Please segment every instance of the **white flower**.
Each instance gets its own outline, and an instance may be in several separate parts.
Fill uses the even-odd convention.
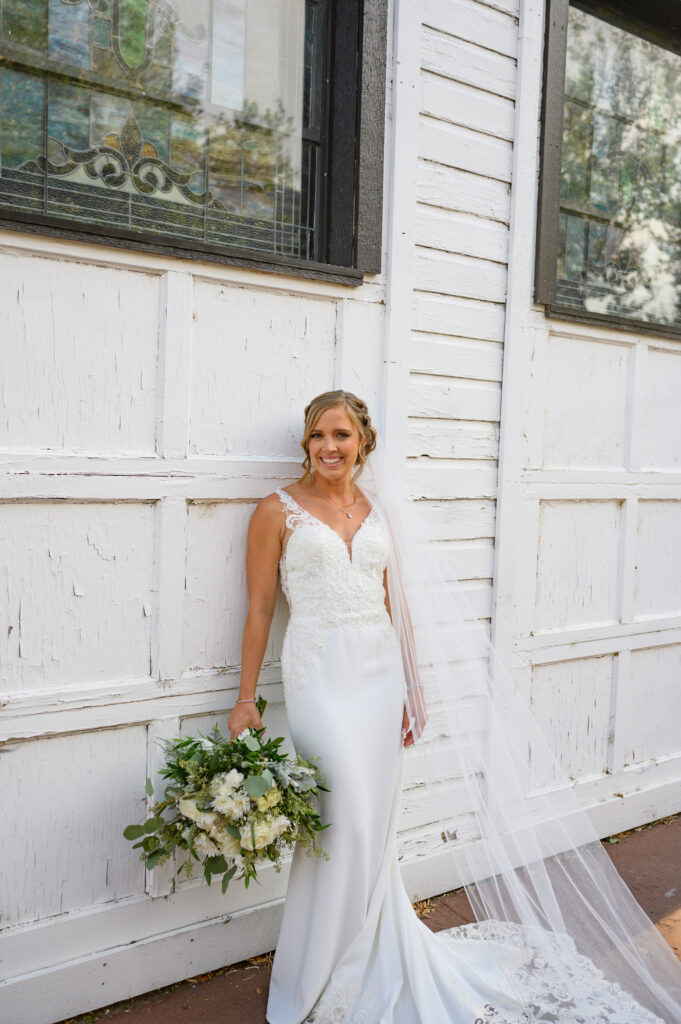
[[[290,827],[290,820],[283,815],[278,815],[272,823],[275,836],[276,838]]]
[[[182,798],[179,802],[179,809],[181,814],[198,824],[201,829],[208,830],[216,823],[218,815],[213,812],[204,812],[199,810],[195,799],[191,798]]]
[[[289,819],[282,815],[273,820],[267,819],[263,821],[257,822],[253,825],[253,831],[255,838],[255,849],[260,849],[270,844],[289,827],[290,823]],[[241,845],[244,849],[253,850],[253,838],[250,825],[241,827]]]
[[[250,798],[243,791],[235,792],[229,790],[225,793],[221,792],[213,799],[212,804],[215,809],[223,814],[231,821],[235,821],[243,817],[244,814],[250,810],[251,806]]]
[[[236,769],[231,769],[225,777],[225,784],[233,789],[237,789],[240,786],[244,779],[243,774]]]
[[[226,795],[239,788],[244,778],[243,774],[236,769],[232,769],[227,773],[218,773],[212,779],[210,788],[213,795]]]
[[[259,811],[265,811],[276,805],[281,800],[281,794],[275,784],[262,796],[256,799],[256,805]]]
[[[241,828],[241,844],[242,848],[247,850],[260,849],[268,845],[274,840],[275,836],[271,821],[265,820],[254,823],[251,830],[251,826],[247,825]],[[253,842],[253,836],[255,839],[255,848]]]
[[[239,740],[243,740],[244,738],[250,734],[250,728],[248,727],[240,732],[236,738]]]
[[[223,856],[231,858],[241,857],[241,845],[239,840],[229,834],[226,830],[218,828],[211,829],[210,835],[218,845]]]
[[[213,856],[218,854],[218,849],[214,842],[203,832],[199,832],[194,836],[193,845],[195,850],[200,859],[209,856]]]

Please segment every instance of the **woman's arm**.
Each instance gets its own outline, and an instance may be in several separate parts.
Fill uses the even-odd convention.
[[[248,611],[243,633],[241,675],[239,697],[248,703],[236,703],[228,718],[228,725],[232,738],[248,727],[262,728],[262,721],[255,705],[249,701],[254,699],[259,674],[266,648],[277,596],[278,567],[282,544],[283,518],[281,502],[276,495],[270,495],[258,503],[249,524],[246,561],[249,601]]]

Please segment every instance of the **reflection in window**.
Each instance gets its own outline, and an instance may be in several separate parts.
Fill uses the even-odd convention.
[[[681,326],[681,95],[681,57],[661,47],[570,6],[565,92],[556,304],[577,310]]]
[[[320,3],[303,0],[0,0],[0,207],[24,214],[66,220],[71,227],[87,226],[167,239],[177,245],[188,242],[314,259],[320,132],[309,117],[325,72],[319,59]]]

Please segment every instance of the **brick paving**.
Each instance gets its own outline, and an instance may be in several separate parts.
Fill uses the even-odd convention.
[[[264,1024],[272,954],[270,953],[165,988],[70,1020],[61,1024],[94,1024],[101,1021],[116,1024]],[[681,813],[603,840],[605,847],[616,867],[638,900],[677,955],[681,960]],[[418,913],[433,931],[473,921],[474,917],[464,890],[460,889],[414,905]]]

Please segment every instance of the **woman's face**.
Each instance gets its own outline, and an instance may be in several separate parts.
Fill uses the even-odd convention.
[[[308,444],[312,468],[329,481],[338,479],[351,472],[356,463],[360,445],[359,431],[343,406],[327,409],[318,419],[310,435]]]

